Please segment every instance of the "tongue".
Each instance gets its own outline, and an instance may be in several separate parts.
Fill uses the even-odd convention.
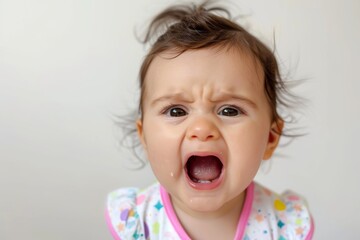
[[[192,156],[189,160],[187,164],[188,175],[189,175],[191,179],[200,180],[210,181],[219,177],[221,173],[222,165],[221,161],[216,157],[214,156],[202,156],[204,157],[196,156]]]

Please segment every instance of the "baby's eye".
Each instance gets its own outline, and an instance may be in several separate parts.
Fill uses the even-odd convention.
[[[234,117],[239,115],[243,113],[238,107],[234,106],[225,106],[219,109],[221,110],[218,111],[218,115],[225,116]]]
[[[171,107],[165,110],[164,113],[166,115],[172,117],[181,117],[187,115],[186,109],[185,111],[182,107],[176,106],[175,107]]]

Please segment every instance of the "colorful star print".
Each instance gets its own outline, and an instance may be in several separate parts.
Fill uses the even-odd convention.
[[[158,210],[160,210],[163,206],[159,200],[156,204],[156,205],[153,206]]]

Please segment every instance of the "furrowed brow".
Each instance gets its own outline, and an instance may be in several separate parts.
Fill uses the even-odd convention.
[[[213,99],[213,102],[223,101],[230,100],[237,100],[243,102],[244,102],[250,106],[256,109],[258,108],[257,104],[255,102],[250,99],[240,95],[231,93],[224,93],[226,94],[222,94]]]
[[[173,101],[189,102],[193,102],[187,98],[183,93],[176,93],[174,94],[170,94],[161,96],[156,98],[150,102],[151,107],[152,106],[160,102]]]

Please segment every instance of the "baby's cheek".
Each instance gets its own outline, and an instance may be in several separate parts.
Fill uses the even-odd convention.
[[[148,155],[150,163],[156,175],[160,178],[176,178],[180,176],[182,171],[182,166],[181,159],[177,157],[177,155],[170,147],[164,146],[161,150],[157,149],[149,149],[149,155]]]

